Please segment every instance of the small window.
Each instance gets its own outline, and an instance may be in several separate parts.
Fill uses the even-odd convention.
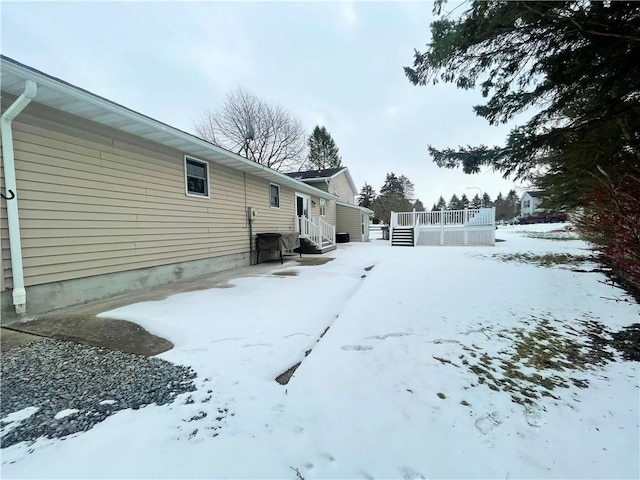
[[[198,161],[191,158],[185,157],[185,165],[186,181],[187,195],[209,197],[208,163],[204,162]]]
[[[274,208],[279,208],[280,187],[278,185],[274,184],[270,184],[270,206]]]
[[[319,212],[320,216],[325,216],[326,214],[326,200],[322,198],[319,201]]]
[[[524,208],[529,208],[530,206],[530,200],[525,200],[524,203]]]

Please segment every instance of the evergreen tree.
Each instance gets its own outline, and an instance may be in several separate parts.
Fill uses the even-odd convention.
[[[438,201],[437,204],[434,205],[434,210],[440,210],[445,209],[447,208],[447,204],[443,197],[441,196],[440,196]]]
[[[508,193],[505,199],[505,219],[509,220],[519,215],[520,209],[520,199],[515,190],[511,189]]]
[[[485,192],[484,193],[482,199],[482,206],[486,208],[489,208],[493,206],[493,203],[489,194]]]
[[[465,209],[469,207],[469,201],[467,196],[463,193],[461,197],[460,196],[460,201],[461,209]]]
[[[466,173],[478,173],[484,165],[518,179],[532,180],[535,186],[544,192],[543,207],[549,209],[581,207],[584,211],[581,229],[606,255],[599,256],[610,268],[613,276],[640,288],[640,259],[634,234],[620,244],[621,232],[635,232],[638,224],[636,216],[627,213],[640,211],[640,64],[640,3],[629,1],[602,1],[586,0],[542,2],[488,0],[471,2],[459,18],[453,19],[447,14],[431,24],[432,37],[425,53],[416,51],[413,67],[404,69],[411,83],[424,85],[440,81],[452,83],[465,90],[480,86],[487,103],[474,107],[475,113],[493,124],[506,123],[531,108],[536,109],[527,122],[512,129],[503,146],[484,146],[438,150],[430,146],[429,151],[438,165],[449,168],[462,167]],[[434,11],[440,16],[445,0],[436,0]],[[630,200],[622,209],[620,199]]]
[[[484,146],[439,150],[429,146],[429,152],[439,166],[450,168],[462,167],[466,173],[478,173],[484,165],[518,179],[531,180],[546,193],[547,206],[579,206],[596,196],[607,181],[615,187],[627,185],[624,179],[640,177],[640,61],[640,3],[628,1],[593,1],[511,2],[490,0],[472,2],[457,20],[445,14],[431,24],[432,37],[425,52],[416,52],[412,68],[404,68],[411,83],[422,85],[440,82],[453,83],[460,89],[480,88],[487,103],[473,107],[475,113],[494,125],[507,122],[531,108],[537,109],[526,123],[512,129],[503,146]],[[437,0],[434,9],[441,16],[444,0]]]
[[[432,208],[431,211],[435,211],[438,210],[437,205],[434,203]]]
[[[463,209],[462,204],[460,200],[456,194],[453,194],[448,204],[447,205],[446,209],[451,210],[458,210]]]
[[[425,211],[425,208],[422,202],[418,199],[417,198],[413,204],[413,209],[419,212]]]
[[[508,210],[506,206],[506,202],[501,192],[500,191],[493,205],[496,208],[495,215],[496,220],[507,220],[513,217],[508,217]]]
[[[389,173],[387,173],[385,181],[383,185],[380,190],[380,196],[395,196],[399,198],[405,198],[404,191],[404,186],[400,178],[395,175],[393,171]]]
[[[476,195],[474,196],[469,204],[469,208],[478,209],[476,208],[481,208],[481,204],[482,202],[480,197],[478,194],[474,194]]]
[[[372,205],[376,197],[376,193],[372,186],[366,183],[365,183],[360,192],[358,199],[358,205],[367,208],[371,208]]]
[[[324,126],[316,125],[312,133],[309,137],[307,142],[309,149],[308,164],[310,169],[321,170],[329,168],[335,168],[342,167],[342,162],[339,154],[339,150],[331,136]]]
[[[400,212],[404,212],[411,211],[413,207],[411,203],[408,199],[407,193],[413,195],[413,184],[406,176],[402,175],[398,178],[393,171],[387,174],[384,183],[380,190],[380,194],[373,203],[373,208],[375,212],[375,216],[385,223],[389,224],[391,211]]]
[[[412,210],[412,204],[407,199],[394,195],[379,195],[373,203],[373,208],[376,219],[377,218],[385,224],[389,224],[390,220],[390,212],[408,212]]]

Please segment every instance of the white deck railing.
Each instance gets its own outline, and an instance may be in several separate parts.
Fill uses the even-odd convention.
[[[316,219],[314,219],[317,223],[321,230],[321,236],[323,241],[328,241],[335,245],[335,240],[336,226],[328,223],[319,217]]]
[[[415,211],[411,212],[391,212],[391,220],[390,224],[391,228],[400,227],[436,226],[493,225],[495,220],[494,208],[477,208],[475,209],[428,211],[419,212]]]
[[[323,243],[330,242],[331,244],[335,244],[336,227],[328,223],[319,217],[309,218],[302,216],[296,218],[296,224],[301,237],[306,238],[319,248],[322,248]]]
[[[393,230],[399,228],[414,228],[414,246],[419,243],[419,236],[421,231],[430,238],[427,244],[438,244],[442,245],[449,244],[493,244],[495,240],[495,208],[474,208],[476,209],[428,211],[419,212],[415,211],[409,212],[391,212],[390,221],[390,242],[393,238]],[[437,235],[433,230],[440,230],[439,241],[433,242],[432,235]],[[492,235],[484,234],[478,233],[478,229],[490,231]]]

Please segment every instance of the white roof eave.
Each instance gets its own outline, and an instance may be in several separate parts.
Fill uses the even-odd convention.
[[[338,201],[336,201],[336,204],[342,206],[357,209],[365,213],[372,215],[374,214],[374,211],[365,207],[360,206],[358,205],[350,204]]]
[[[1,66],[2,78],[2,90],[17,96],[21,94],[26,80],[34,80],[38,86],[38,94],[33,101],[154,142],[195,157],[242,171],[295,190],[322,198],[333,199],[333,195],[294,179],[284,174],[252,161],[212,144],[193,135],[156,120],[38,71],[24,66],[13,60],[2,57]]]
[[[330,176],[322,177],[316,177],[303,179],[299,180],[308,183],[314,183],[325,182],[328,180],[335,178],[344,172],[349,183],[353,191],[357,194],[358,190],[349,171],[348,167],[343,167],[338,172]]]

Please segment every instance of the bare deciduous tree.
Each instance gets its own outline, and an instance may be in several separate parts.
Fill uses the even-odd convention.
[[[304,160],[306,134],[299,119],[278,105],[270,104],[246,89],[240,87],[228,93],[222,106],[217,110],[206,110],[200,119],[194,123],[194,130],[204,139],[270,168],[281,171],[290,171],[297,170]]]

